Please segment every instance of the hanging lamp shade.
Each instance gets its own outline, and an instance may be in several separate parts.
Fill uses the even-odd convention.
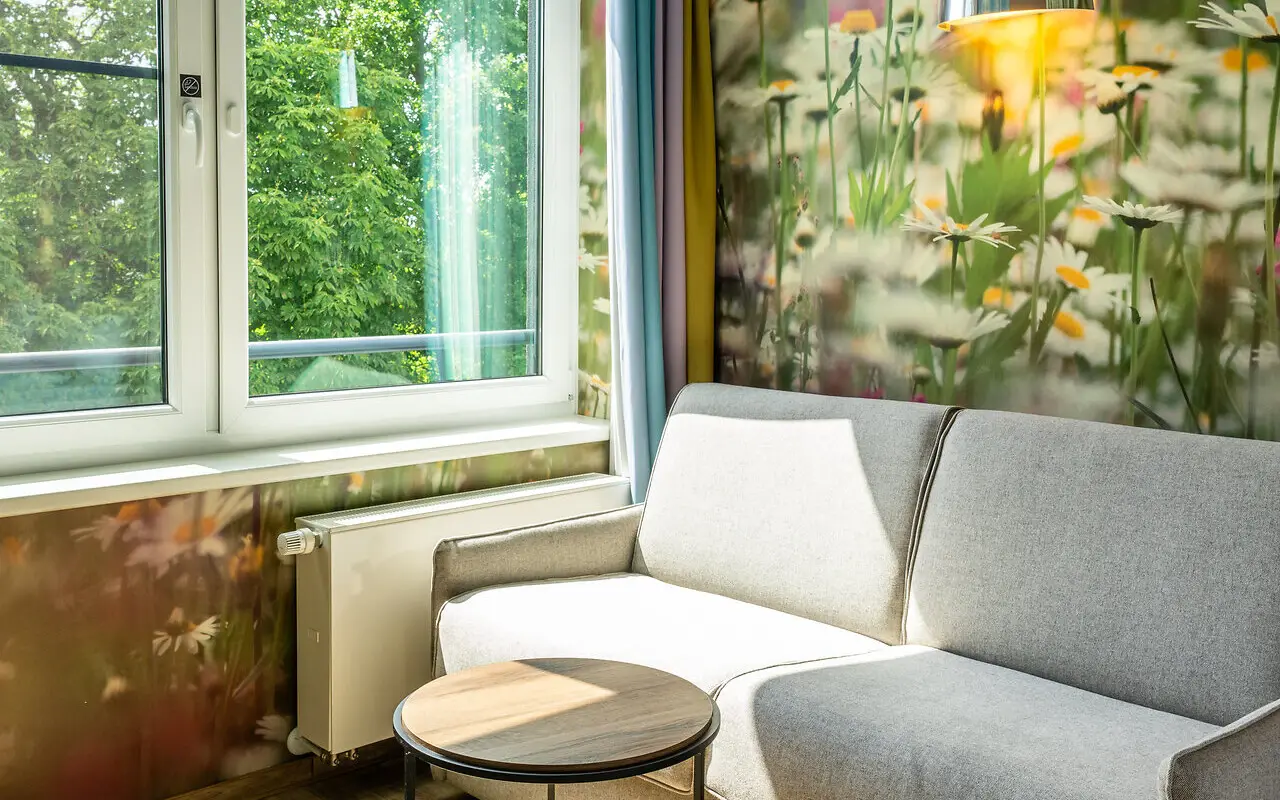
[[[963,24],[987,21],[999,18],[1057,11],[1095,11],[1095,0],[939,0],[939,27],[948,30]]]

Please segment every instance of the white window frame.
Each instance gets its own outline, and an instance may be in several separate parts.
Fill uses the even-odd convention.
[[[248,384],[248,296],[244,0],[162,0],[160,53],[166,222],[165,333],[168,402],[160,405],[0,418],[0,476],[379,435],[416,433],[502,421],[566,418],[576,414],[576,378],[580,8],[577,0],[533,0],[540,36],[540,131],[529,139],[541,145],[538,172],[541,218],[539,374],[529,377],[250,398]],[[180,99],[176,78],[181,72],[204,75],[201,99]]]

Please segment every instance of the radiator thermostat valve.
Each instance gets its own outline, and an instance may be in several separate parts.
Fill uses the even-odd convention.
[[[321,536],[318,532],[308,529],[280,534],[277,539],[277,552],[280,557],[310,554],[322,544]]]

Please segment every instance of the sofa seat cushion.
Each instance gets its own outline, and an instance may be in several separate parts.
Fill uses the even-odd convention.
[[[758,671],[730,682],[718,697],[723,723],[707,785],[724,798],[799,800],[842,797],[863,800],[1132,800],[1156,796],[1162,760],[1218,728],[1208,724],[1118,701],[1054,682],[925,647],[904,645],[853,658]]]
[[[835,627],[709,593],[674,586],[646,576],[621,574],[598,577],[516,584],[486,588],[450,600],[441,608],[437,644],[445,673],[490,663],[537,657],[597,658],[637,663],[680,676],[712,694],[733,677],[775,665],[854,655],[885,649],[886,645],[870,638]],[[652,777],[680,791],[691,790],[692,766],[686,763]]]

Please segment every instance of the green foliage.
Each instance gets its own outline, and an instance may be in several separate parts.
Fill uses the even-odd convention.
[[[465,42],[473,88],[475,157],[466,199],[475,210],[473,227],[453,231],[474,240],[478,290],[476,322],[482,329],[522,328],[526,324],[528,125],[527,3],[501,0],[478,7],[452,0],[248,0],[246,38],[250,336],[253,341],[428,333],[442,325],[438,226],[459,198],[441,196],[439,135],[454,121],[441,118],[439,71],[447,55]],[[0,67],[0,353],[162,344],[163,243],[157,84],[149,80]],[[0,51],[119,63],[156,64],[156,4],[151,0],[49,0],[18,2],[0,0]],[[157,402],[164,396],[159,368],[0,376],[0,413]],[[386,375],[385,383],[428,382],[442,377],[435,359],[419,352],[347,358],[363,386],[370,370]],[[310,364],[304,359],[253,363],[250,378],[254,395],[290,391]],[[356,52],[359,108],[343,109],[337,103],[337,64],[344,49]],[[524,374],[523,349],[488,356],[486,374]]]

